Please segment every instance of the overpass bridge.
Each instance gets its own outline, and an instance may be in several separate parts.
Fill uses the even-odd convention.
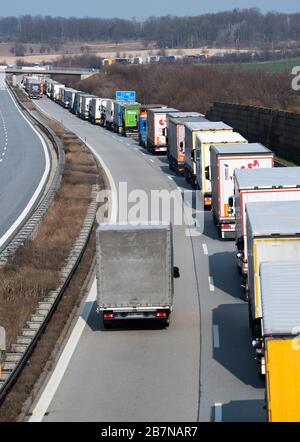
[[[52,76],[53,75],[59,75],[78,76],[82,80],[90,77],[91,76],[100,72],[100,70],[94,69],[88,69],[68,67],[38,67],[34,66],[30,67],[26,66],[16,66],[10,67],[4,66],[0,66],[0,73],[15,75],[30,74],[35,74],[39,75],[43,74]]]

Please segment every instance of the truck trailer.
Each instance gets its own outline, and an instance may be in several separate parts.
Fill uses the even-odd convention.
[[[234,208],[236,225],[235,228],[235,238],[237,254],[237,266],[244,280],[244,284],[246,284],[248,266],[247,261],[247,230],[245,209],[246,203],[251,202],[289,201],[296,200],[300,201],[300,167],[292,167],[288,168],[282,167],[263,169],[254,168],[250,169],[236,169],[234,179]]]
[[[273,262],[300,261],[300,201],[286,201],[282,202],[259,202],[246,204],[247,243],[248,251],[248,283],[247,292],[248,296],[249,316],[250,325],[254,339],[261,339],[261,322],[262,314],[260,270],[260,265],[265,262]]]
[[[209,122],[185,123],[185,148],[184,171],[184,175],[187,182],[191,184],[193,188],[197,189],[196,164],[196,143],[197,135],[201,133],[224,131],[227,132],[233,132],[233,128],[222,122],[213,122],[207,121]]]
[[[175,171],[176,173],[180,175],[184,174],[185,147],[185,123],[190,123],[207,122],[207,120],[200,114],[193,116],[179,117],[172,117],[168,116],[167,121],[167,156],[169,161],[170,169]],[[177,115],[175,114],[169,114],[172,115]],[[181,113],[178,113],[179,116]]]
[[[62,106],[67,109],[68,109],[73,106],[75,95],[77,91],[75,89],[69,88],[65,88],[64,92],[64,96]]]
[[[211,172],[210,155],[210,149],[215,145],[225,145],[230,144],[231,146],[241,144],[246,144],[248,141],[237,132],[229,132],[219,131],[215,132],[201,133],[197,135],[196,140],[196,187],[203,192],[205,209],[206,208],[210,209],[212,204]]]
[[[91,99],[89,107],[89,119],[91,123],[101,125],[101,123],[104,119],[105,113],[103,115],[103,109],[106,104],[106,102],[107,98],[103,98],[95,97]]]
[[[261,168],[269,168],[273,167],[274,160],[274,156],[272,152],[261,144],[257,143],[251,144],[229,144],[212,146],[210,150],[211,178],[212,202],[212,211],[214,220],[221,238],[235,238],[235,223],[234,200],[234,173],[236,169]]]
[[[173,277],[179,277],[178,269],[173,267],[173,249],[172,228],[170,224],[143,223],[136,226],[124,223],[118,224],[100,224],[97,229],[97,310],[102,316],[104,326],[108,327],[114,323],[129,320],[154,320],[164,327],[168,326],[173,305],[174,288]]]
[[[147,110],[150,109],[161,108],[165,108],[166,106],[158,104],[151,104],[149,105],[140,105],[139,114],[138,127],[139,145],[145,147],[146,147],[147,143],[147,125],[148,127],[147,120]]]
[[[82,100],[80,108],[80,112],[79,116],[81,119],[88,120],[89,118],[89,109],[91,101],[93,98],[97,98],[93,95],[91,95],[85,94],[82,98]]]
[[[113,127],[114,131],[123,135],[124,136],[134,136],[134,135],[138,136],[138,129],[139,107],[139,103],[117,102],[116,101],[115,105]]]
[[[105,125],[106,129],[111,130],[113,130],[114,116],[115,109],[116,105],[116,101],[112,99],[108,99],[106,104],[105,119]]]
[[[300,262],[288,262],[267,262],[261,264],[260,270],[262,308],[262,339],[253,343],[266,375],[266,400],[267,418],[269,422],[300,422],[300,349],[299,332],[300,304],[299,292],[300,282]]]
[[[165,132],[167,120],[167,114],[176,112],[180,112],[176,109],[172,108],[157,108],[153,109],[147,109],[147,121],[148,125],[147,132],[147,148],[149,152],[156,153],[167,153],[167,141]]]

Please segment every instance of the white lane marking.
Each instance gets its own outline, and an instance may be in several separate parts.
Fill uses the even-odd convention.
[[[168,179],[172,181],[173,179],[170,175],[166,176],[168,177]]]
[[[92,287],[87,298],[81,315],[78,319],[69,339],[47,384],[33,411],[32,415],[29,419],[29,422],[40,422],[43,420],[44,416],[48,409],[67,368],[85,327],[88,318],[90,314],[96,298],[97,286],[95,278]]]
[[[125,143],[128,145],[126,146],[131,146],[131,144],[129,143]]]
[[[213,277],[211,276],[208,277],[209,289],[211,292],[214,292],[215,290]]]
[[[220,343],[219,330],[219,326],[217,325],[213,325],[213,338],[214,348],[220,348]]]
[[[215,413],[214,420],[216,422],[222,422],[222,403],[216,403],[214,406]]]
[[[50,170],[50,159],[48,149],[46,143],[41,135],[34,127],[28,119],[23,115],[9,89],[7,91],[11,98],[17,110],[31,128],[36,134],[40,140],[42,144],[44,152],[45,158],[45,169],[41,179],[35,191],[27,205],[23,211],[17,219],[4,235],[0,239],[0,247],[5,243],[18,227],[26,217],[35,203],[41,192],[48,177]]]
[[[154,160],[152,159],[150,159],[150,162],[154,163]]]
[[[204,255],[208,255],[208,249],[207,244],[202,244],[203,250]]]

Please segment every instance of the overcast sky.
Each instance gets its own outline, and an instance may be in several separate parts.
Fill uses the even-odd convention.
[[[111,1],[103,0],[15,0],[13,1],[1,1],[0,16],[19,15],[29,14],[36,15],[40,14],[44,15],[77,16],[120,17],[147,17],[151,15],[195,15],[207,12],[212,12],[237,8],[242,8],[257,7],[264,11],[275,10],[285,12],[300,12],[300,0],[241,0],[213,0],[209,1],[205,0],[113,0]]]

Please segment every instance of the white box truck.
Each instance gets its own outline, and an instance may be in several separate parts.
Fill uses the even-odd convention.
[[[247,140],[238,133],[234,132],[229,132],[220,131],[216,132],[201,133],[196,135],[196,187],[202,191],[204,199],[204,207],[210,210],[212,201],[211,194],[212,196],[211,179],[210,148],[215,145],[224,145],[229,144],[231,145],[246,144]]]
[[[140,319],[153,320],[164,326],[168,326],[173,304],[174,289],[173,278],[179,276],[178,268],[173,266],[173,249],[172,228],[170,224],[143,223],[135,226],[128,224],[103,224],[98,226],[97,231],[96,249],[97,261],[97,311],[102,314],[104,326],[109,326],[115,322]]]
[[[99,125],[101,120],[101,109],[102,99],[98,97],[95,97],[91,99],[89,106],[89,120],[92,124]]]
[[[248,251],[248,281],[249,319],[254,339],[261,338],[261,327],[262,309],[261,296],[260,265],[265,262],[273,262],[300,261],[300,201],[281,201],[279,202],[259,202],[246,204],[247,243]]]
[[[167,121],[167,114],[179,112],[177,109],[171,108],[152,108],[147,110],[147,148],[149,152],[156,153],[166,153],[167,151],[166,127]]]
[[[253,343],[261,366],[261,373],[266,375],[266,393],[267,417],[269,422],[300,422],[300,367],[299,334],[300,300],[299,294],[300,280],[300,262],[279,262],[263,263],[260,268],[261,280],[262,312],[262,339]]]
[[[212,146],[210,150],[212,202],[212,211],[214,220],[221,238],[235,238],[235,223],[234,200],[234,173],[236,169],[261,168],[269,168],[273,167],[274,155],[271,151],[261,144],[257,143],[251,144],[229,144]]]
[[[185,148],[184,171],[184,175],[187,182],[191,184],[193,188],[197,189],[196,166],[196,141],[197,135],[201,133],[214,132],[233,132],[233,128],[222,122],[213,122],[207,121],[209,122],[185,123]]]
[[[89,116],[89,109],[90,103],[93,98],[95,98],[95,96],[91,95],[84,95],[82,99],[82,104],[80,110],[80,115],[79,115],[81,119],[88,120]]]
[[[282,167],[274,167],[266,169],[255,168],[249,169],[238,169],[235,171],[234,184],[234,207],[236,222],[236,231],[235,236],[237,255],[237,264],[239,271],[242,275],[246,285],[248,264],[247,263],[247,230],[245,208],[246,203],[251,202],[285,201],[300,200],[300,167],[292,167],[288,168]]]
[[[175,114],[171,114],[167,116],[167,155],[170,167],[170,169],[175,171],[178,175],[184,174],[185,146],[185,124],[188,123],[207,122],[207,120],[200,114],[197,115],[179,116],[187,113],[178,113],[178,117],[174,117],[170,118],[171,115],[177,115]]]
[[[115,107],[115,100],[111,99],[108,99],[106,104],[105,119],[105,127],[109,130],[113,130],[114,115]]]

